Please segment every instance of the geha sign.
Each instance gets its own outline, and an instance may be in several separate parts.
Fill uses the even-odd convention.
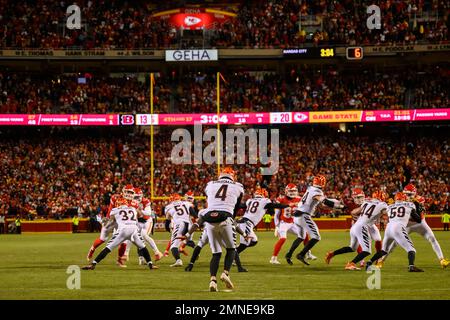
[[[185,62],[194,61],[218,61],[218,50],[205,50],[199,49],[201,50],[165,50],[165,61],[181,61]]]

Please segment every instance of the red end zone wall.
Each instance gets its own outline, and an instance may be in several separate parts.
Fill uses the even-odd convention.
[[[68,219],[58,221],[52,220],[22,221],[22,232],[65,232],[69,233],[72,232],[72,221]],[[346,230],[350,229],[352,219],[348,216],[344,216],[340,218],[322,218],[314,219],[320,230]],[[442,229],[443,227],[442,219],[441,215],[426,216],[427,222],[432,229]],[[89,219],[81,219],[77,230],[80,232],[87,232],[89,228]],[[155,229],[157,231],[164,231],[164,224],[162,219],[159,219]],[[265,230],[265,224],[261,221],[258,225],[258,230]],[[7,219],[7,224],[15,221],[11,219]],[[272,221],[271,227],[273,230],[274,224]],[[7,230],[6,225],[4,230]]]

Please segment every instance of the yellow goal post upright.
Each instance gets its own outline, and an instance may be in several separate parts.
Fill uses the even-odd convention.
[[[154,102],[154,73],[150,73],[150,126],[150,179],[150,195],[151,201],[158,200],[167,200],[170,198],[167,196],[156,196],[154,186],[154,131],[153,124]],[[217,137],[219,137],[220,129],[220,78],[224,79],[220,72],[217,72],[216,77],[216,102],[217,124]],[[216,150],[217,160],[217,175],[220,175],[221,165],[220,160],[222,155],[220,141],[220,139],[217,139],[217,146]],[[195,196],[194,198],[198,200],[204,200],[206,196]]]

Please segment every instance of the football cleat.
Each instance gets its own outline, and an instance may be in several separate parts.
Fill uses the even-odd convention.
[[[365,264],[365,262],[366,261],[362,260],[360,262],[360,267],[363,268],[364,268]]]
[[[185,271],[189,272],[192,271],[194,264],[192,263],[190,263],[186,266]]]
[[[160,260],[163,258],[163,254],[159,251],[155,252],[155,261],[159,261]]]
[[[233,289],[234,287],[233,283],[232,283],[230,278],[229,275],[228,275],[224,272],[223,272],[220,277],[221,281],[225,283],[226,287],[229,289]]]
[[[96,265],[95,263],[91,263],[90,265],[83,267],[82,266],[82,270],[94,270],[96,266]]]
[[[281,264],[278,260],[277,257],[273,256],[270,260],[269,262],[272,264],[280,265]]]
[[[317,260],[317,257],[312,254],[310,250],[309,250],[306,255],[306,259],[309,260],[313,260],[311,261],[316,260]]]
[[[305,260],[305,256],[304,256],[299,253],[299,254],[296,255],[296,258],[300,261],[306,265],[310,266],[308,265],[311,265]]]
[[[293,265],[293,260],[292,262],[291,256],[287,255],[286,254],[285,258],[287,262],[289,265]]]
[[[355,265],[356,264],[352,262],[348,262],[345,267],[345,270],[361,270],[361,268],[359,268]]]
[[[87,257],[87,261],[90,261],[92,258],[95,251],[95,249],[92,245],[88,253]]]
[[[216,281],[210,281],[209,288],[210,292],[218,292],[217,284]]]
[[[122,268],[127,268],[127,265],[124,263],[124,259],[121,257],[120,256],[117,260],[117,265]]]
[[[152,269],[150,270],[155,269],[159,269],[159,267],[155,265],[152,265],[154,264],[150,262],[148,265],[149,269]]]
[[[146,263],[145,258],[140,256],[138,260],[138,264],[141,265],[146,265]]]
[[[334,255],[332,251],[328,252],[327,252],[325,259],[325,262],[328,264],[330,264],[331,260],[332,259]]]
[[[169,254],[168,250],[165,250],[163,255],[164,257],[168,257],[169,255]]]
[[[183,265],[183,263],[181,259],[179,259],[173,264],[169,266],[172,267],[179,267]]]
[[[376,267],[380,269],[383,267],[384,263],[385,262],[381,259],[379,259],[376,263]]]
[[[450,260],[448,260],[444,258],[440,260],[440,265],[443,267],[441,268],[445,268],[450,264]]]
[[[248,272],[248,270],[247,269],[243,267],[239,267],[238,270],[238,272]]]
[[[425,271],[413,265],[411,265],[410,267],[409,265],[408,271],[411,272],[423,272]]]

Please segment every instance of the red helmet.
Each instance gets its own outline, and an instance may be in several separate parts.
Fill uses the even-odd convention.
[[[254,197],[257,198],[268,198],[268,193],[266,189],[264,188],[258,188],[260,187],[256,188],[255,192],[254,193]]]
[[[285,188],[285,195],[291,198],[295,198],[298,197],[298,189],[296,185],[292,183],[289,183]]]
[[[139,202],[141,202],[143,198],[143,193],[142,189],[138,188],[134,188],[134,200],[135,200]]]
[[[380,190],[377,190],[372,193],[372,198],[379,200],[384,202],[388,196],[384,191]]]
[[[410,199],[415,197],[417,193],[417,189],[416,188],[413,184],[409,183],[404,187],[403,192],[409,199],[410,197]]]
[[[171,202],[176,201],[180,201],[182,199],[181,195],[180,195],[176,193],[172,194],[169,197],[169,201]]]
[[[123,198],[127,199],[128,200],[133,200],[134,198],[135,192],[134,187],[130,184],[126,185],[125,185],[122,190],[122,194]]]
[[[230,167],[226,167],[222,169],[219,175],[219,179],[224,178],[228,178],[234,181],[235,177],[235,171]]]
[[[321,175],[315,175],[313,179],[313,186],[316,187],[320,188],[324,188],[326,184],[326,180],[325,176]]]
[[[358,188],[357,188],[352,191],[352,198],[353,198],[355,203],[358,204],[362,204],[364,200],[365,196],[365,195],[362,189]]]
[[[394,198],[395,201],[406,201],[407,199],[406,195],[402,192],[397,192]]]
[[[194,193],[192,191],[188,191],[184,196],[185,200],[190,202],[194,202]]]

